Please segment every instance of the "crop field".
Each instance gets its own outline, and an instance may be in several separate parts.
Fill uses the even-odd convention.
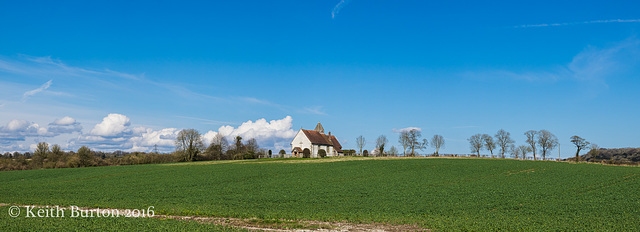
[[[415,225],[425,229],[449,231],[454,230],[581,230],[640,231],[640,168],[564,162],[529,161],[471,158],[349,158],[225,161],[83,168],[0,172],[0,203],[15,205],[49,205],[131,209],[145,209],[153,205],[156,214],[211,217],[252,218],[265,222],[284,220],[309,220],[329,222],[376,223],[395,225]],[[7,213],[8,206],[0,207],[0,230],[43,230],[49,228],[73,227],[122,230],[132,230],[144,228],[182,228],[188,230],[229,230],[233,228],[181,220],[149,218],[79,219],[61,218],[10,218]]]
[[[66,218],[34,218],[18,217],[14,218],[3,215],[3,219],[0,223],[0,231],[95,231],[147,231],[151,230],[162,231],[192,231],[196,230],[211,231],[245,231],[235,228],[203,223],[199,223],[194,221],[189,221],[170,219],[142,218],[84,218],[80,217],[76,218],[69,218],[70,211],[65,209]],[[8,212],[10,206],[1,206],[0,212]]]

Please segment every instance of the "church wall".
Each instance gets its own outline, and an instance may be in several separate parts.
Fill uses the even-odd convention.
[[[300,130],[294,138],[291,144],[291,151],[296,147],[300,147],[303,151],[305,148],[309,148],[311,150],[311,154],[313,154],[312,145],[310,141],[304,134],[305,133]]]

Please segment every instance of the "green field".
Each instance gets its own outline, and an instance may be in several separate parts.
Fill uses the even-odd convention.
[[[583,230],[640,231],[640,168],[557,162],[462,158],[375,159],[371,158],[335,158],[331,159],[289,159],[201,162],[187,163],[0,172],[0,203],[50,205],[131,209],[143,209],[154,205],[156,214],[271,219],[294,219],[364,223],[379,222],[394,224],[417,224],[424,228],[441,230]],[[57,219],[16,218],[24,228],[40,229],[43,225],[54,226],[85,222],[68,222]],[[113,218],[113,224],[135,224],[138,219],[150,227],[184,223],[191,226],[192,222],[170,220],[130,218],[125,223]],[[2,207],[0,228],[11,228],[6,206]]]

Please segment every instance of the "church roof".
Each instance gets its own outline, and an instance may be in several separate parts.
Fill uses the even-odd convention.
[[[331,135],[330,135],[332,143],[333,143],[334,148],[337,152],[342,153],[343,151],[341,149],[342,147],[338,140],[335,136]]]
[[[333,145],[334,144],[330,142],[328,138],[325,138],[324,134],[321,134],[320,132],[313,130],[308,130],[302,129],[302,130],[307,138],[311,141],[312,144],[331,145]]]
[[[315,130],[308,130],[302,129],[302,130],[306,137],[310,140],[312,144],[327,145],[333,146],[336,151],[338,152],[342,152],[341,147],[342,149],[342,147],[338,140],[335,136],[331,135],[327,135],[323,133],[321,133]]]

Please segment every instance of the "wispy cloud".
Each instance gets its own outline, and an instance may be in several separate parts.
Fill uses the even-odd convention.
[[[513,28],[522,28],[543,27],[551,27],[568,26],[586,24],[594,24],[615,23],[639,23],[640,19],[611,19],[609,20],[595,20],[579,22],[559,23],[554,23],[532,24],[527,24],[523,25],[513,26]]]
[[[608,88],[607,80],[624,74],[637,73],[640,62],[640,40],[636,38],[631,38],[626,40],[616,43],[611,46],[602,48],[592,47],[587,47],[581,52],[575,55],[569,63],[538,70],[501,70],[475,71],[462,73],[462,75],[468,77],[476,79],[482,79],[503,78],[535,82],[553,82],[565,80],[570,80],[587,87],[591,94],[595,94],[602,90]]]
[[[23,95],[22,101],[24,102],[25,101],[30,97],[43,91],[47,89],[51,86],[52,82],[52,80],[49,80],[49,81],[45,83],[40,87],[36,89],[25,92]]]
[[[333,20],[335,17],[345,5],[346,5],[352,0],[342,0],[335,5],[331,13],[331,16]]]
[[[320,106],[315,106],[313,107],[306,107],[302,109],[302,113],[314,114],[319,115],[326,115],[328,114],[321,109],[324,107]]]

